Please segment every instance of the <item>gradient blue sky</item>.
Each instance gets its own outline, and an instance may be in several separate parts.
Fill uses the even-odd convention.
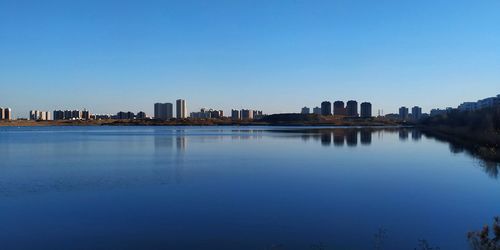
[[[268,113],[281,112],[298,112],[302,106],[317,106],[323,100],[345,100],[372,101],[375,111],[383,108],[385,113],[396,112],[399,106],[421,105],[425,112],[434,107],[456,106],[461,102],[500,94],[500,1],[421,0],[417,1],[354,0],[336,1],[235,1],[134,1],[0,0],[0,106],[8,106],[14,109],[15,116],[26,117],[29,110],[78,109],[85,107],[96,113],[114,113],[120,110],[152,113],[154,102],[173,102],[178,98],[187,99],[189,111],[205,106],[226,110],[245,107],[263,110]]]

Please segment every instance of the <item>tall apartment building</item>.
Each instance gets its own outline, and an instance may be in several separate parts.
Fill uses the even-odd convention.
[[[331,102],[327,101],[323,101],[321,104],[321,115],[328,116],[326,115],[331,115],[332,113],[332,107]]]
[[[344,106],[344,102],[342,101],[335,101],[333,105],[333,109],[334,115],[339,116],[339,115],[341,116],[346,115],[346,110]]]
[[[72,113],[72,119],[79,120],[83,119],[82,118],[82,112],[78,110],[74,110],[70,112]]]
[[[0,107],[0,120],[3,120],[4,118],[4,108]]]
[[[85,120],[89,120],[91,119],[91,115],[90,111],[86,110],[85,108],[81,113],[81,119]]]
[[[422,108],[417,106],[414,106],[412,109],[412,118],[415,120],[420,120],[422,117]]]
[[[155,119],[164,120],[169,120],[173,118],[173,104],[171,103],[155,103],[154,106],[154,117]]]
[[[48,111],[41,111],[40,114],[40,120],[51,120],[50,117],[50,115]]]
[[[72,118],[72,111],[68,110],[65,110],[64,113],[64,119],[67,120],[71,120]]]
[[[361,113],[361,117],[365,118],[369,118],[372,117],[372,104],[368,102],[364,102],[360,104]]]
[[[29,119],[32,120],[50,120],[50,117],[49,112],[46,111],[32,110],[29,113]]]
[[[317,107],[313,108],[313,114],[320,115],[321,115],[321,111],[322,111],[320,107]]]
[[[254,118],[253,115],[253,110],[245,109],[243,109],[240,111],[241,119],[246,120],[252,120]]]
[[[187,108],[186,101],[182,99],[178,99],[177,101],[176,99],[176,118],[179,119],[187,118]]]
[[[39,116],[39,111],[37,110],[31,110],[29,113],[29,119],[32,120],[39,120],[40,114]]]
[[[54,110],[52,113],[52,120],[88,120],[92,119],[92,115],[89,110],[84,109],[83,111],[77,110],[63,110],[65,111],[59,110]],[[50,120],[50,116],[49,112],[46,112],[47,119]]]
[[[64,117],[64,111],[60,110],[57,110],[53,111],[53,120],[62,120],[66,119]]]
[[[261,119],[263,116],[263,111],[257,110],[253,110],[253,119]]]
[[[231,112],[231,116],[232,120],[239,120],[241,119],[240,112],[239,110],[232,109]]]
[[[209,111],[211,115],[210,114],[211,118],[222,118],[224,115],[223,110],[214,110],[210,109]]]
[[[12,120],[12,110],[9,108],[4,108],[3,113],[3,120]]]
[[[407,120],[408,118],[409,112],[408,108],[407,108],[403,106],[404,107],[400,107],[399,110],[399,118],[402,120]]]
[[[349,101],[348,101],[346,106],[347,116],[353,117],[357,117],[359,116],[358,111],[358,105],[357,101],[351,100]]]

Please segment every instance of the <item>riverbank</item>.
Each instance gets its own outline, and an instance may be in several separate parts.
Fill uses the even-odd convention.
[[[461,127],[437,126],[418,126],[419,129],[425,132],[438,135],[444,137],[452,137],[457,140],[459,140],[470,143],[477,144],[489,147],[500,148],[500,133],[491,131],[484,130],[480,131],[471,130],[467,128]]]
[[[443,137],[450,137],[455,140],[459,140],[476,146],[499,149],[500,147],[500,107],[494,107],[475,111],[463,112],[457,110],[449,112],[444,115],[430,117],[422,121],[418,126],[421,129],[430,133]]]
[[[236,121],[229,119],[185,119],[166,121],[162,121],[149,119],[141,120],[115,120],[111,119],[107,120],[69,120],[47,121],[16,120],[8,121],[0,121],[0,126],[20,127],[35,126],[397,126],[402,124],[393,121],[382,119],[345,119],[329,117],[312,120],[252,120],[248,121],[242,120]]]
[[[455,149],[460,151],[465,150],[474,156],[477,156],[488,161],[500,162],[500,133],[489,131],[473,131],[469,129],[461,127],[435,126],[418,126],[418,129],[422,131],[426,136],[451,143]]]

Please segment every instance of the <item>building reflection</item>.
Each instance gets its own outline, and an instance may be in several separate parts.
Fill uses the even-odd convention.
[[[354,147],[358,145],[358,138],[361,134],[361,145],[370,145],[372,141],[372,134],[377,130],[373,129],[358,129],[360,128],[352,129],[327,129],[309,129],[287,130],[271,130],[268,132],[276,133],[301,134],[296,136],[296,137],[301,139],[302,141],[306,142],[310,140],[316,141],[320,143],[324,146],[331,146],[332,144],[337,147],[341,147],[346,145],[350,147]]]
[[[370,145],[372,141],[372,131],[366,130],[361,130],[360,132],[360,136],[361,144],[364,145]]]
[[[363,146],[371,145],[373,140],[373,133],[377,135],[378,140],[382,140],[385,134],[390,135],[403,141],[407,141],[410,136],[412,141],[420,141],[423,137],[427,138],[431,138],[448,143],[450,152],[454,154],[465,153],[470,155],[478,160],[478,164],[489,175],[496,178],[500,172],[500,153],[490,149],[481,148],[476,145],[463,144],[463,142],[430,134],[417,129],[409,128],[398,128],[332,128],[278,129],[262,130],[230,130],[231,134],[225,134],[234,140],[244,140],[261,138],[267,133],[272,133],[276,136],[301,140],[305,142],[309,142],[318,143],[325,147],[333,146],[338,147],[357,147],[359,138],[359,144]],[[175,133],[155,135],[154,140],[155,150],[158,163],[167,166],[172,164],[175,172],[175,179],[180,182],[182,179],[183,167],[187,157],[187,150],[189,138],[183,130],[177,130]],[[209,140],[215,139],[219,140],[223,140],[223,136],[209,136]],[[190,139],[199,140],[195,136]]]
[[[176,148],[178,153],[182,153],[186,150],[187,144],[187,140],[185,136],[177,136],[176,139]]]
[[[375,127],[371,128],[317,128],[279,129],[268,130],[269,133],[285,134],[289,137],[295,137],[300,139],[305,142],[311,140],[319,142],[322,146],[328,146],[332,145],[338,147],[348,146],[349,147],[355,147],[359,145],[366,146],[371,145],[373,140],[373,135],[377,136],[378,140],[382,140],[385,134],[390,134],[398,136],[399,139],[403,141],[407,140],[411,137],[413,141],[420,141],[423,135],[422,132],[417,129],[392,127],[388,128],[378,128]]]
[[[412,139],[416,141],[417,141],[421,140],[422,136],[422,132],[421,131],[417,129],[413,129],[412,132]]]
[[[174,142],[173,137],[169,136],[155,136],[154,139],[155,147],[155,151],[158,152],[162,152],[168,149],[169,149],[173,148]]]
[[[236,139],[241,140],[257,139],[262,138],[264,130],[253,130],[239,129],[235,129],[230,131],[231,133],[231,139],[236,140]]]
[[[334,139],[333,137],[334,143],[334,145],[337,146],[344,146],[345,142],[345,135],[344,133],[340,133],[340,131],[334,133]]]
[[[408,139],[409,135],[409,131],[406,129],[400,129],[399,132],[399,139],[402,141],[404,141]]]
[[[322,133],[321,136],[321,144],[324,146],[330,146],[332,142],[332,133]]]
[[[154,136],[154,144],[155,148],[154,163],[162,168],[162,172],[157,174],[160,176],[167,176],[167,180],[173,178],[176,183],[181,183],[183,178],[184,167],[186,159],[186,152],[188,144],[188,137],[179,132],[175,134],[158,134]]]
[[[346,134],[346,138],[347,146],[352,147],[353,147],[357,146],[358,142],[358,131],[356,130],[348,130]]]

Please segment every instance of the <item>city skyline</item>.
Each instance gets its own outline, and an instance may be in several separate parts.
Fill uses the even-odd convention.
[[[462,100],[476,100],[499,92],[499,83],[500,31],[496,26],[500,19],[497,13],[500,3],[491,1],[478,3],[421,1],[417,2],[330,1],[278,3],[266,1],[238,2],[231,3],[215,1],[209,3],[176,1],[150,4],[128,1],[43,1],[26,1],[22,5],[17,1],[8,0],[0,2],[2,37],[0,41],[0,82],[6,95],[2,96],[1,105],[11,107],[18,114],[27,114],[31,109],[54,110],[63,105],[73,109],[85,107],[98,113],[113,113],[119,110],[143,110],[149,114],[153,113],[151,103],[185,97],[195,109],[208,106],[222,109],[227,113],[233,108],[254,107],[272,113],[289,113],[301,106],[316,107],[318,100],[369,100],[374,104],[373,109],[395,114],[401,105],[419,105],[426,111],[438,107],[458,106]]]
[[[321,102],[319,106],[312,108],[305,106],[300,108],[299,112],[291,112],[289,113],[329,115],[367,118],[385,116],[391,118],[398,117],[405,121],[411,114],[411,119],[418,120],[429,115],[431,116],[446,113],[451,110],[466,111],[473,111],[494,106],[500,104],[500,94],[474,101],[466,100],[456,107],[436,108],[429,109],[429,112],[423,112],[421,107],[417,105],[411,108],[411,113],[409,113],[410,108],[401,105],[396,113],[392,112],[384,113],[384,110],[377,110],[377,115],[373,115],[373,106],[371,102],[362,102],[360,103],[356,100],[348,100],[344,106],[344,101],[338,100],[331,102],[327,100]],[[81,111],[77,109],[54,110],[51,116],[51,111],[35,110],[30,110],[27,117],[14,115],[12,109],[0,107],[0,120],[4,119],[5,111],[9,114],[10,119],[49,120],[75,119],[90,119],[91,114],[97,119],[109,119],[115,117],[119,117],[116,119],[139,119],[152,118],[165,121],[174,118],[174,107],[173,103],[154,103],[153,113],[147,113],[141,110],[135,116],[135,112],[127,111],[120,111],[113,113],[103,114],[93,113],[85,108]],[[206,107],[200,108],[200,112],[187,110],[187,101],[183,99],[177,99],[175,103],[175,118],[219,118],[224,117],[240,119],[244,110],[248,113],[257,112],[257,116],[270,115],[274,113],[265,113],[261,110],[245,109],[236,110],[232,108],[230,112],[226,113],[221,109],[207,109]],[[225,116],[222,114],[230,114]]]

